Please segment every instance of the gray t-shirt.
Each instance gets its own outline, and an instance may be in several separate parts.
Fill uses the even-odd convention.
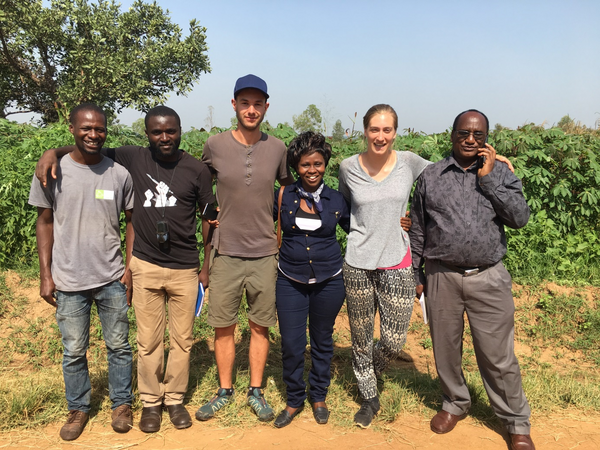
[[[34,206],[53,209],[53,241],[51,270],[53,280],[58,290],[70,292],[96,288],[120,278],[124,272],[120,235],[119,220],[121,211],[133,209],[133,184],[130,176],[124,167],[105,157],[98,164],[89,166],[77,163],[68,155],[60,159],[56,180],[50,178],[45,189],[34,174],[28,203]]]
[[[385,179],[377,181],[370,177],[360,165],[358,155],[354,155],[341,162],[339,172],[339,189],[351,206],[351,219],[345,259],[346,263],[353,267],[368,270],[391,267],[399,264],[407,253],[409,246],[408,234],[401,229],[400,220],[405,214],[413,183],[430,162],[409,151],[396,151],[396,165]]]
[[[216,195],[220,210],[218,217],[219,225],[213,238],[213,245],[220,254],[237,257],[257,258],[276,254],[278,250],[273,221],[274,184],[276,179],[282,180],[289,176],[287,165],[287,154],[285,144],[280,140],[262,133],[261,139],[253,146],[246,146],[235,139],[231,131],[209,137],[204,148],[202,160],[216,176]]]

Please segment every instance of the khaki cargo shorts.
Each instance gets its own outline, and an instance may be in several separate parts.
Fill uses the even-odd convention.
[[[248,306],[248,318],[255,324],[265,327],[276,326],[275,286],[277,275],[277,260],[276,255],[254,258],[245,258],[222,255],[213,250],[211,256],[207,322],[211,327],[222,328],[228,327],[238,322],[238,312],[245,289]]]

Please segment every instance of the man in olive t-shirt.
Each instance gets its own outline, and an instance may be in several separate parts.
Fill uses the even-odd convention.
[[[220,206],[219,225],[213,238],[214,257],[210,270],[210,293],[208,305],[208,323],[215,328],[215,354],[219,375],[220,387],[216,395],[196,412],[197,420],[207,420],[213,417],[216,411],[228,403],[233,395],[232,374],[235,356],[234,334],[238,311],[244,290],[249,305],[248,316],[251,335],[249,354],[251,377],[247,401],[262,422],[272,420],[275,414],[265,400],[261,390],[263,374],[269,348],[268,327],[276,325],[275,300],[275,286],[277,270],[276,256],[278,249],[273,225],[272,208],[274,197],[274,183],[277,178],[283,186],[295,181],[288,170],[285,143],[260,131],[260,125],[269,106],[266,82],[252,74],[237,80],[232,103],[238,122],[237,129],[210,137],[205,145],[202,160],[216,177],[217,187],[217,200]]]

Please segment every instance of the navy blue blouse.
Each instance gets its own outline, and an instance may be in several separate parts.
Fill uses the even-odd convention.
[[[312,231],[302,230],[297,227],[295,222],[301,199],[297,193],[297,188],[302,184],[300,179],[293,184],[284,188],[281,211],[281,219],[283,236],[279,256],[279,265],[282,271],[289,276],[300,282],[307,283],[311,277],[311,267],[318,284],[339,272],[342,267],[343,261],[340,248],[336,238],[336,224],[340,225],[348,233],[350,221],[349,207],[341,193],[325,185],[320,197],[324,210],[320,212],[321,226],[317,229]],[[274,220],[277,220],[277,212],[279,191],[276,192],[274,200],[273,212]]]

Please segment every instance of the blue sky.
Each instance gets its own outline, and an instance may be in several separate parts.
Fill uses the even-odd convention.
[[[591,127],[600,119],[600,2],[596,0],[546,1],[527,0],[481,1],[311,1],[222,1],[156,0],[170,11],[172,19],[187,30],[190,19],[195,18],[206,28],[212,72],[201,76],[189,97],[172,96],[166,104],[180,112],[184,129],[205,127],[209,106],[213,107],[214,125],[228,127],[234,114],[230,102],[235,79],[251,72],[265,79],[271,96],[267,119],[273,124],[288,122],[313,102],[320,108],[330,128],[338,118],[346,128],[353,126],[350,117],[358,113],[357,128],[361,129],[362,116],[373,103],[389,103],[399,112],[399,129],[410,128],[429,133],[447,130],[456,114],[466,109],[477,108],[486,113],[492,125],[497,123],[514,128],[528,122],[555,124],[565,114]],[[142,115],[136,111],[125,111],[119,117],[122,123],[130,124]],[[121,1],[125,9],[132,1]]]

